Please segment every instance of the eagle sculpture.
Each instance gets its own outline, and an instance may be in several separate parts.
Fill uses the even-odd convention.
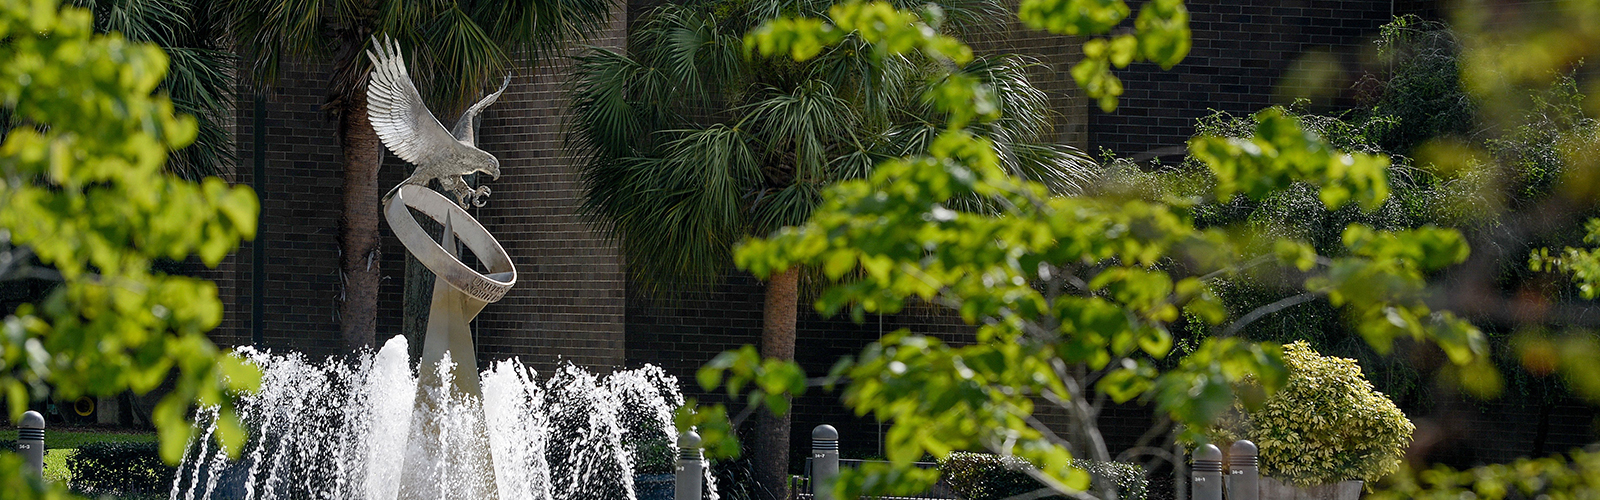
[[[472,189],[461,177],[481,171],[496,179],[500,176],[498,159],[474,146],[473,119],[496,100],[510,83],[509,74],[498,90],[466,109],[451,131],[447,131],[427,108],[408,74],[398,44],[386,35],[382,44],[374,37],[374,50],[366,52],[374,65],[368,87],[368,113],[371,124],[385,146],[396,155],[416,167],[412,175],[400,184],[414,184],[427,187],[430,180],[437,179],[443,188],[454,194],[458,203],[465,208],[469,202],[474,206],[483,206],[490,191],[486,186]]]

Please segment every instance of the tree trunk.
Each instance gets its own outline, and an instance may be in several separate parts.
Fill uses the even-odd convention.
[[[402,332],[408,343],[410,359],[416,361],[420,359],[431,308],[435,274],[425,266],[409,252],[405,252],[404,288],[402,297],[403,305]],[[426,216],[416,217],[420,227],[435,241],[441,241],[443,225]],[[430,188],[441,194],[447,194],[440,190],[437,183],[430,183]]]
[[[380,197],[378,174],[381,158],[381,144],[368,119],[366,92],[352,92],[348,107],[340,113],[342,137],[343,199],[343,212],[340,241],[342,282],[343,287],[340,308],[341,336],[347,348],[353,350],[374,345],[378,291],[380,280],[379,264],[381,259],[379,229]]]
[[[402,332],[408,343],[408,356],[413,361],[420,359],[421,351],[425,337],[433,286],[435,278],[434,274],[417,260],[414,256],[407,251],[405,261],[404,289],[402,297],[403,305]],[[420,222],[434,222],[425,217]]]
[[[760,412],[755,437],[754,475],[757,484],[758,500],[784,500],[789,497],[788,480],[791,421],[789,412],[780,417],[767,412]],[[798,268],[792,268],[771,278],[767,284],[765,295],[761,353],[766,358],[793,360],[795,351],[799,272]]]

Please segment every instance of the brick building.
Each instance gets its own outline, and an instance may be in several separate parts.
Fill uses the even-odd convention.
[[[667,304],[631,293],[618,250],[578,215],[580,188],[572,155],[563,148],[567,96],[564,60],[555,60],[521,71],[501,99],[484,114],[478,146],[500,158],[503,173],[488,204],[474,214],[502,243],[519,269],[519,282],[503,301],[490,305],[474,324],[481,362],[515,356],[541,373],[567,361],[598,371],[653,362],[692,386],[694,370],[720,351],[758,342],[761,318],[761,284],[737,271],[711,292]],[[1186,60],[1171,71],[1140,63],[1118,73],[1128,90],[1116,112],[1104,114],[1081,97],[1066,70],[1078,52],[1074,40],[1012,27],[1004,35],[974,42],[981,51],[1026,53],[1042,60],[1035,82],[1052,93],[1059,140],[1094,154],[1104,148],[1138,160],[1178,158],[1196,119],[1215,109],[1243,115],[1282,100],[1285,71],[1305,53],[1320,52],[1354,70],[1379,27],[1395,14],[1428,11],[1430,3],[1365,0],[1188,1],[1195,46]],[[338,307],[339,168],[333,121],[319,110],[327,68],[306,65],[286,72],[281,83],[262,100],[241,88],[236,122],[239,165],[235,180],[255,188],[263,201],[259,237],[208,276],[219,281],[227,310],[223,326],[213,334],[220,345],[252,344],[328,356],[339,352]],[[822,318],[803,306],[798,333],[799,359],[811,373],[824,373],[837,357],[857,351],[882,333],[905,327],[959,341],[971,330],[945,314],[925,306],[897,316],[871,317],[863,324]],[[812,394],[798,400],[794,436],[800,445],[812,426],[825,422],[840,426],[847,440],[874,441],[875,424],[852,418],[832,395]],[[378,327],[381,339],[401,333],[404,249],[385,228]],[[1569,423],[1583,420],[1579,414],[1535,435],[1525,435],[1474,456],[1494,460],[1595,440],[1593,428]],[[1149,412],[1115,408],[1104,421],[1115,448],[1137,437]],[[646,1],[619,9],[592,45],[618,48],[626,41],[627,22]],[[410,167],[389,156],[381,173],[383,186],[399,183]],[[1564,404],[1545,410],[1544,417],[1581,411]]]

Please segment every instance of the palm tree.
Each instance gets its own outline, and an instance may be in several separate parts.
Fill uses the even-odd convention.
[[[228,49],[223,31],[226,25],[208,0],[72,0],[72,4],[91,10],[95,14],[95,31],[105,33],[116,32],[133,41],[155,43],[169,56],[168,74],[161,84],[162,90],[170,96],[177,111],[194,116],[199,124],[194,144],[171,153],[167,167],[179,175],[192,180],[209,175],[221,175],[233,163],[232,140],[223,121],[231,108],[236,57]]]
[[[611,3],[606,0],[462,0],[443,2],[388,0],[219,0],[231,21],[231,29],[249,73],[266,85],[275,81],[280,66],[292,58],[305,61],[331,61],[334,72],[328,84],[324,108],[337,118],[343,180],[343,213],[340,240],[343,293],[340,308],[341,336],[349,348],[373,345],[379,280],[379,188],[377,178],[382,146],[368,121],[365,84],[370,65],[363,54],[374,34],[383,33],[397,39],[411,58],[412,75],[434,109],[460,110],[491,84],[498,84],[516,55],[528,66],[572,40],[582,39],[605,24]]]
[[[931,80],[949,74],[941,62],[905,57],[878,60],[864,55],[873,49],[859,39],[849,39],[808,62],[744,57],[742,35],[759,24],[780,15],[824,16],[831,0],[689,0],[657,7],[633,27],[627,53],[598,49],[580,57],[576,65],[572,144],[584,153],[585,211],[620,244],[636,287],[659,296],[686,286],[709,285],[731,267],[731,246],[747,235],[762,235],[806,219],[830,182],[867,176],[879,160],[923,151],[944,123],[921,97]],[[995,141],[1010,172],[1042,181],[1065,193],[1086,180],[1092,163],[1074,148],[1039,143],[1051,127],[1045,93],[1029,84],[1025,71],[1032,62],[1018,57],[982,58],[954,71],[984,80],[995,88],[1004,118],[974,128]],[[793,359],[800,269],[789,269],[766,282],[761,352],[768,358]],[[764,499],[783,499],[787,493],[789,419],[763,413],[754,435],[756,480]],[[998,0],[940,0],[948,29],[999,23],[1008,14]],[[922,7],[922,0],[900,0],[901,8]]]

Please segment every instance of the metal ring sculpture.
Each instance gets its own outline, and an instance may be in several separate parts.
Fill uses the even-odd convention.
[[[506,251],[488,231],[457,204],[434,191],[417,185],[408,184],[400,186],[390,199],[385,202],[385,214],[389,225],[403,244],[421,263],[454,288],[477,300],[491,303],[500,300],[516,282],[516,271]],[[414,208],[431,218],[453,228],[456,237],[469,248],[489,270],[487,275],[472,269],[430,237],[406,207]]]

